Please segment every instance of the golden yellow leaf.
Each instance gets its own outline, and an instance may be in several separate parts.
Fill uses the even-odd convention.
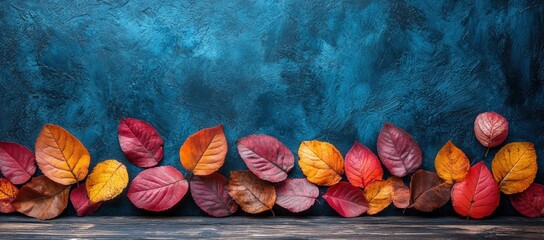
[[[61,127],[56,125],[47,124],[43,128],[36,141],[35,148],[36,161],[41,171],[50,179],[58,183],[65,185],[70,185],[78,182],[84,179],[87,175],[90,162],[90,156],[88,151],[81,142],[67,131]]]
[[[369,215],[373,215],[380,212],[391,204],[392,200],[391,196],[393,192],[393,187],[390,181],[383,180],[379,180],[373,182],[365,187],[364,191],[365,197],[368,203],[369,207],[366,213]]]
[[[86,187],[89,199],[93,203],[101,202],[112,199],[119,195],[126,188],[129,179],[126,167],[121,163],[115,160],[106,160],[96,165],[86,182]]]
[[[449,140],[442,148],[438,153],[435,159],[435,168],[438,175],[442,179],[448,184],[452,184],[463,180],[467,174],[470,167],[469,161],[466,155]]]
[[[202,176],[211,174],[217,171],[224,163],[225,157],[228,149],[227,142],[222,125],[218,125],[218,126],[201,130],[189,137],[181,147],[179,153],[181,162],[185,169],[191,172],[195,175]]]
[[[306,141],[302,142],[299,148],[298,153],[300,160],[298,162],[303,173],[310,182],[322,186],[330,186],[338,183],[341,179],[344,172],[344,162],[341,153],[330,143],[313,140],[311,141]]]
[[[512,194],[522,192],[532,184],[536,176],[537,170],[537,158],[533,143],[527,142],[513,142],[515,143],[510,143],[501,148],[496,154],[492,162],[492,170],[495,181],[499,183],[500,189],[504,194]]]

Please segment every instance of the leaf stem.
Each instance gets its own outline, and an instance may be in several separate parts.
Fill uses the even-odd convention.
[[[273,210],[271,208],[270,210],[272,214],[272,217],[275,218],[275,214]]]
[[[485,152],[485,157],[487,157],[490,149],[488,146],[486,153]]]

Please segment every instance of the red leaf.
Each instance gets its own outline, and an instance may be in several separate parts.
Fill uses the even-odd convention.
[[[499,205],[500,193],[499,187],[492,174],[486,166],[484,162],[479,162],[470,168],[464,180],[455,184],[451,193],[451,198],[454,209],[458,214],[478,219],[491,215],[498,206]]]
[[[286,179],[294,164],[294,158],[293,154],[285,145],[275,138],[267,135],[251,135],[241,139],[237,143],[238,152],[250,170],[259,178],[271,182],[280,182]]]
[[[187,182],[179,171],[170,166],[161,166],[144,170],[133,179],[128,191],[127,196],[136,207],[150,211],[163,211],[171,208],[181,200],[187,192],[189,187]]]
[[[422,161],[422,155],[421,150],[417,142],[406,131],[391,124],[385,123],[378,137],[377,144],[378,154],[382,162],[391,174],[398,177],[403,177],[414,172],[421,167]]]
[[[494,112],[485,112],[478,115],[475,120],[474,125],[474,130],[477,140],[484,146],[489,148],[497,146],[504,142],[507,137],[508,133],[508,122],[505,118],[498,114]]]
[[[35,156],[30,150],[25,147],[15,143],[4,142],[0,142],[0,169],[2,173],[8,180],[14,184],[22,184],[28,181],[35,172],[36,171]]]
[[[299,179],[287,179],[275,186],[277,195],[276,204],[294,213],[298,213],[304,211],[308,209],[314,204],[316,199],[319,195],[319,190],[317,186],[311,183],[304,178]]]
[[[102,202],[95,203],[91,203],[88,197],[86,187],[85,185],[81,185],[78,187],[73,189],[71,193],[70,194],[70,200],[76,211],[78,216],[81,216],[79,217],[90,215],[100,208],[102,204]]]
[[[228,185],[228,179],[218,173],[213,173],[206,176],[195,176],[190,182],[190,188],[191,194],[195,202],[199,207],[201,209],[208,214],[215,217],[225,217],[235,213],[238,209],[238,205],[228,193],[227,187]]]
[[[345,160],[345,170],[348,181],[353,185],[357,187],[365,187],[372,182],[377,180],[381,180],[383,176],[383,170],[380,162],[376,155],[370,150],[365,146],[356,141],[351,149],[347,154]]]
[[[151,125],[144,121],[130,118],[122,119],[118,129],[118,137],[121,148],[128,160],[135,165],[141,167],[151,167],[157,165],[163,156],[163,141],[161,137]]]
[[[368,204],[365,198],[364,193],[362,190],[346,182],[339,182],[329,188],[327,192],[323,197],[333,209],[343,217],[356,217],[366,212],[368,208]]]
[[[544,185],[538,184],[533,182],[526,190],[520,193],[514,194],[509,196],[512,206],[521,214],[527,217],[539,217],[544,216]]]
[[[11,182],[4,178],[0,178],[0,213],[9,213],[14,212],[16,211],[15,207],[11,204],[15,199],[18,193],[18,190]]]

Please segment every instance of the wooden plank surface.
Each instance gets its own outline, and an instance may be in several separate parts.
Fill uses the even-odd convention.
[[[489,238],[522,239],[533,238],[544,239],[544,221],[540,219],[516,218],[497,218],[482,220],[468,220],[452,217],[431,218],[417,217],[363,217],[348,219],[333,217],[304,217],[294,218],[278,217],[274,218],[240,217],[219,218],[201,217],[173,217],[169,218],[145,217],[65,217],[47,221],[41,221],[24,217],[2,216],[0,220],[0,239],[24,239],[67,238],[90,239],[111,238],[122,239],[143,238],[178,239],[213,238],[230,239],[234,238],[257,239],[261,238],[280,239],[318,239],[322,238],[351,239],[358,238],[388,239],[429,238],[452,239],[476,239]]]

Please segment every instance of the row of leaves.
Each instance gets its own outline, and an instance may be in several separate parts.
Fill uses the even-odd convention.
[[[179,150],[181,164],[192,176],[186,180],[180,171],[171,166],[157,166],[163,157],[163,140],[151,125],[141,120],[121,119],[118,131],[120,147],[132,164],[146,169],[133,179],[126,195],[136,207],[150,211],[162,211],[172,208],[190,191],[195,203],[210,216],[221,217],[231,215],[241,207],[243,211],[254,214],[272,210],[275,204],[295,213],[309,209],[319,197],[319,186],[330,186],[323,197],[334,210],[344,217],[355,217],[365,213],[369,215],[377,214],[392,203],[399,208],[413,208],[427,213],[441,207],[451,199],[455,211],[462,216],[481,218],[491,215],[498,206],[501,191],[506,194],[517,211],[530,218],[544,215],[544,186],[533,182],[537,172],[536,153],[533,144],[525,142],[510,143],[502,147],[493,158],[491,172],[483,161],[471,166],[466,155],[449,140],[437,154],[435,160],[436,173],[420,169],[423,157],[419,144],[404,130],[388,123],[384,124],[377,140],[378,157],[365,146],[356,141],[345,157],[330,143],[315,140],[302,142],[298,150],[298,163],[306,179],[289,179],[288,175],[295,165],[294,154],[276,138],[266,135],[251,135],[236,141],[238,152],[249,170],[231,171],[229,180],[217,172],[223,166],[228,147],[226,138],[221,125],[199,131],[189,137]],[[71,201],[79,216],[92,214],[102,203],[120,195],[130,182],[125,165],[116,160],[106,160],[97,164],[89,175],[90,156],[88,151],[78,139],[60,126],[46,124],[36,140],[35,153],[16,143],[0,142],[0,170],[7,179],[0,178],[0,212],[7,213],[17,211],[31,217],[49,219],[59,216]],[[508,121],[495,112],[481,113],[475,120],[474,129],[477,140],[488,148],[499,146],[508,136]],[[36,171],[36,162],[43,174],[29,181]],[[405,185],[402,178],[412,173],[409,187]],[[384,181],[382,164],[392,176]],[[341,181],[345,172],[348,182]],[[20,190],[14,185],[22,185]]]

